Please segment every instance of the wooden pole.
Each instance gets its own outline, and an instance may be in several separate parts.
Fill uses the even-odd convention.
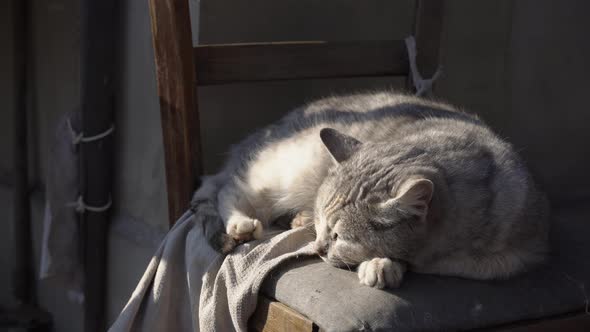
[[[82,131],[85,137],[93,136],[105,132],[113,123],[113,89],[116,37],[118,17],[117,0],[82,0],[81,7],[81,104]],[[84,332],[105,331],[106,263],[107,233],[110,214],[108,210],[103,212],[86,211],[82,216],[82,233],[85,238],[83,259],[84,263],[85,288]],[[113,134],[99,140],[80,144],[80,193],[88,206],[103,206],[111,199]]]

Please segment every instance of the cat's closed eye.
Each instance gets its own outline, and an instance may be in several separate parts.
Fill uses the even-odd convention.
[[[337,232],[333,232],[331,238],[334,242],[335,241],[338,239],[338,234]]]

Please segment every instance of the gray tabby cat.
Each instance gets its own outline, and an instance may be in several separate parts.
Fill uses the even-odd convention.
[[[233,148],[228,161],[220,173],[206,178],[194,199],[215,197],[228,235],[235,241],[228,241],[224,250],[229,252],[235,243],[261,237],[264,227],[280,216],[288,214],[294,216],[292,227],[315,224],[317,253],[327,262],[335,266],[357,266],[361,284],[379,288],[400,286],[406,268],[418,272],[481,279],[505,278],[520,272],[542,261],[547,249],[548,225],[548,205],[544,195],[538,191],[523,163],[508,143],[504,142],[479,120],[448,105],[390,92],[381,92],[323,99],[293,111],[278,122],[252,135]]]

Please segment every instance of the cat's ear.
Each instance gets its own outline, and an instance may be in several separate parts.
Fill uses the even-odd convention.
[[[425,217],[428,211],[428,207],[434,192],[434,185],[432,181],[422,178],[417,179],[410,179],[403,182],[394,198],[384,203],[385,207],[391,208],[393,203],[397,209],[409,214],[415,215],[421,217]]]
[[[327,149],[336,161],[336,162],[340,163],[348,159],[362,144],[361,142],[354,138],[350,136],[345,135],[334,129],[330,128],[323,128],[320,132],[320,137]]]

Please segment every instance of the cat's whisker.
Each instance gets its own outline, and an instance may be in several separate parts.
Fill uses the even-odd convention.
[[[349,264],[348,264],[344,261],[341,262],[346,265],[347,269],[351,272],[353,272]]]
[[[316,233],[314,232],[308,232],[304,234],[310,235],[314,237],[316,237]]]

